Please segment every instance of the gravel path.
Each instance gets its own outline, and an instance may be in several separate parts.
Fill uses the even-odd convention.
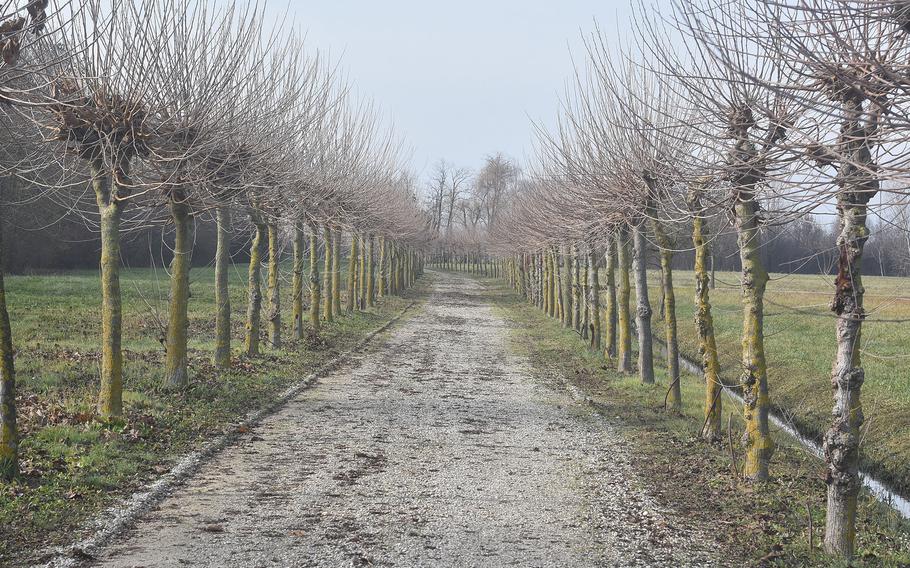
[[[711,566],[704,541],[670,513],[656,506],[630,465],[623,441],[569,388],[555,380],[535,376],[527,360],[508,352],[508,324],[494,314],[477,280],[439,272],[427,305],[343,370],[331,374],[214,459],[98,559],[100,565],[118,567],[202,566],[215,567],[322,566]]]

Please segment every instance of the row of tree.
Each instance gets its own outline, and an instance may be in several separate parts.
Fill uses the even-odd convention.
[[[668,358],[669,408],[680,407],[679,361],[673,280],[674,254],[685,249],[695,266],[696,325],[704,372],[704,439],[715,442],[720,436],[722,392],[710,304],[711,248],[718,234],[710,228],[733,227],[743,309],[740,389],[744,400],[744,477],[758,483],[768,479],[775,446],[769,431],[770,406],[763,329],[763,304],[769,264],[768,238],[790,231],[801,236],[791,244],[803,248],[802,261],[830,263],[836,276],[832,303],[837,344],[830,382],[834,397],[832,420],[823,438],[828,490],[825,550],[847,559],[854,554],[860,438],[864,416],[859,394],[864,380],[860,344],[864,312],[862,278],[871,210],[902,244],[909,234],[899,218],[908,203],[910,100],[910,13],[905,2],[877,0],[687,0],[661,13],[640,8],[631,27],[635,33],[624,46],[597,31],[586,38],[586,55],[564,100],[557,127],[541,131],[532,182],[521,186],[480,245],[466,239],[475,250],[507,259],[509,279],[528,299],[569,326],[577,326],[622,371],[633,372],[632,334],[637,332],[638,372],[644,383],[654,382],[652,309],[647,280],[648,256],[656,249]],[[835,230],[816,231],[809,215],[836,213]],[[828,237],[827,260],[812,245]],[[637,306],[629,305],[633,285]]]
[[[293,29],[265,31],[263,6],[210,0],[72,0],[51,5],[48,0],[2,1],[0,23],[0,97],[6,143],[1,145],[4,180],[15,179],[22,190],[60,204],[99,232],[102,309],[101,359],[98,414],[106,419],[121,415],[123,370],[121,285],[122,239],[132,231],[167,225],[171,262],[164,380],[168,386],[183,387],[191,380],[187,359],[189,287],[196,220],[214,223],[216,299],[214,364],[227,369],[234,354],[228,284],[232,234],[250,234],[247,313],[242,355],[256,357],[265,338],[275,347],[282,346],[281,259],[284,242],[292,248],[292,316],[294,338],[317,335],[321,323],[345,312],[370,307],[377,296],[397,293],[411,284],[422,268],[418,251],[432,237],[400,155],[401,143],[371,103],[357,100],[335,64],[308,50]],[[0,474],[7,479],[17,471],[14,352],[6,299],[0,279]],[[342,252],[348,249],[347,306],[341,306]]]

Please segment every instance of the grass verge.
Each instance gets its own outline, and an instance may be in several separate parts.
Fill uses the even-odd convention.
[[[821,552],[825,509],[824,464],[779,432],[773,433],[779,446],[772,463],[773,480],[760,486],[741,482],[733,472],[735,461],[741,468],[742,452],[739,441],[742,430],[741,409],[725,399],[725,415],[730,418],[731,431],[725,443],[713,446],[700,441],[699,434],[703,421],[701,404],[703,393],[701,380],[686,374],[681,382],[684,404],[681,414],[667,413],[662,407],[668,384],[665,373],[658,369],[658,384],[645,386],[634,376],[623,376],[607,366],[601,356],[589,350],[576,334],[525,302],[500,281],[485,280],[490,298],[499,313],[514,324],[511,340],[515,350],[525,356],[541,371],[559,373],[583,390],[599,413],[622,435],[630,441],[637,470],[647,481],[656,498],[710,535],[730,565],[763,566],[839,566]],[[859,510],[857,566],[910,566],[910,523],[869,496],[863,495]],[[810,520],[814,547],[810,548]]]
[[[254,359],[235,357],[230,371],[220,372],[210,364],[214,307],[210,270],[193,270],[191,321],[191,384],[183,391],[162,388],[163,350],[154,338],[157,327],[156,292],[162,288],[159,275],[147,270],[128,271],[125,277],[125,339],[124,414],[122,419],[105,423],[94,417],[99,356],[91,347],[97,343],[97,276],[91,273],[72,273],[56,276],[9,278],[11,308],[17,342],[18,391],[21,437],[21,475],[12,483],[0,485],[0,566],[27,566],[41,559],[51,548],[88,536],[87,520],[170,469],[180,457],[232,428],[250,412],[262,407],[315,368],[347,351],[421,295],[425,282],[400,297],[383,298],[373,310],[346,315],[324,325],[320,343],[286,341],[282,349],[266,349],[264,356]],[[231,283],[237,348],[242,327],[244,305],[243,268],[239,268]]]

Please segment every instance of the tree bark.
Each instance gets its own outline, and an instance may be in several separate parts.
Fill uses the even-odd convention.
[[[596,248],[592,245],[588,245],[588,263],[590,267],[590,295],[588,296],[590,304],[590,308],[588,311],[593,321],[592,342],[594,349],[599,353],[602,347],[602,332],[600,296],[599,269],[597,265]]]
[[[372,308],[375,304],[375,271],[373,262],[375,249],[375,239],[373,235],[369,235],[368,240],[367,269],[367,307]]]
[[[618,337],[617,368],[619,372],[628,373],[632,372],[632,362],[631,355],[632,347],[630,301],[631,292],[630,285],[630,269],[631,257],[627,235],[625,229],[620,229],[617,233],[617,242],[619,277],[619,290],[617,302],[618,306],[617,311],[617,333]]]
[[[310,311],[310,320],[312,337],[314,342],[319,333],[321,323],[320,319],[321,287],[319,268],[318,235],[318,227],[315,223],[311,225],[309,237],[309,250],[310,272],[309,284],[311,298]]]
[[[335,316],[340,316],[342,312],[340,297],[340,264],[341,234],[341,230],[335,230],[332,234],[332,304]]]
[[[248,272],[248,302],[246,320],[245,352],[248,357],[256,357],[260,355],[261,310],[262,304],[261,277],[262,250],[263,244],[267,237],[267,229],[258,212],[253,212],[251,216],[254,227],[254,234],[250,249],[250,262]]]
[[[219,369],[229,369],[231,364],[231,308],[229,286],[231,213],[228,206],[219,206],[216,213],[217,221],[217,237],[215,267],[215,287],[216,319],[215,328],[216,342],[213,363]]]
[[[122,413],[122,382],[123,378],[122,361],[122,304],[120,280],[120,230],[123,203],[117,198],[110,175],[103,172],[101,164],[95,164],[92,168],[94,190],[101,218],[101,259],[102,321],[101,388],[98,404],[98,412],[103,418],[119,417]]]
[[[831,378],[834,400],[831,423],[825,434],[823,444],[827,468],[827,508],[824,547],[829,554],[849,559],[853,557],[855,546],[857,501],[861,483],[858,470],[861,429],[864,419],[860,394],[864,378],[861,356],[862,324],[865,318],[861,264],[864,247],[869,236],[867,225],[867,205],[879,189],[879,183],[873,173],[876,169],[869,146],[870,137],[876,130],[873,124],[867,126],[862,119],[864,112],[862,100],[851,99],[844,102],[845,117],[841,137],[841,154],[849,157],[849,161],[840,165],[837,178],[839,188],[837,207],[840,230],[837,240],[839,255],[835,294],[831,304],[832,311],[837,315],[836,332],[837,347]]]
[[[763,331],[763,298],[767,282],[769,278],[760,258],[759,206],[752,191],[737,191],[737,200],[734,208],[742,268],[741,282],[744,313],[742,344],[742,373],[741,380],[744,402],[744,416],[746,427],[743,439],[746,453],[743,474],[748,480],[763,481],[768,479],[770,459],[774,451],[774,443],[770,435],[768,419],[770,408]]]
[[[326,322],[333,322],[335,313],[333,302],[333,282],[335,278],[333,271],[333,264],[334,262],[332,240],[332,230],[327,226],[323,226],[324,256],[324,274],[323,278],[324,282],[324,301],[323,316]]]
[[[299,341],[303,339],[305,335],[303,319],[304,321],[304,274],[306,239],[302,223],[298,221],[294,225],[294,233],[292,254],[293,258],[292,295],[292,317],[294,324],[294,338]]]
[[[386,276],[387,272],[386,267],[386,242],[385,237],[379,237],[379,256],[378,263],[377,286],[377,295],[383,298],[386,294]]]
[[[675,296],[672,273],[673,244],[664,229],[658,215],[653,198],[649,203],[649,216],[656,243],[659,248],[661,271],[663,318],[665,325],[668,379],[671,383],[668,391],[667,402],[669,409],[675,412],[679,412],[682,406],[681,393]]]
[[[172,387],[185,387],[189,382],[188,359],[188,307],[190,295],[190,279],[191,259],[193,243],[191,210],[184,198],[178,198],[170,203],[172,217],[175,224],[175,240],[174,255],[171,266],[171,282],[169,312],[166,341],[165,385]]]
[[[10,482],[18,473],[18,434],[16,406],[16,385],[11,326],[6,299],[6,294],[2,264],[2,227],[0,227],[0,479]]]
[[[367,284],[366,279],[366,260],[367,250],[365,238],[362,236],[359,237],[359,271],[357,301],[357,309],[361,311],[366,308],[366,288]]]
[[[270,223],[267,228],[269,257],[268,266],[268,293],[269,309],[268,313],[269,335],[269,341],[274,349],[280,348],[282,343],[280,285],[280,253],[278,229],[275,224]]]
[[[605,332],[606,338],[605,354],[608,361],[614,361],[617,357],[617,319],[618,315],[617,308],[616,278],[617,238],[615,235],[607,238],[605,259],[606,263],[606,315],[605,322],[606,328]],[[591,264],[596,267],[596,258]]]
[[[723,405],[722,400],[722,385],[720,380],[719,363],[710,302],[710,281],[707,263],[710,254],[706,240],[707,234],[701,214],[702,208],[698,188],[693,188],[690,192],[690,208],[693,218],[693,243],[695,251],[695,323],[699,341],[699,352],[701,356],[705,389],[704,406],[704,427],[702,431],[702,438],[709,442],[717,442],[722,439],[721,422]]]
[[[347,280],[347,295],[346,312],[349,314],[353,313],[355,307],[356,297],[357,270],[358,242],[356,234],[351,234],[351,246],[349,254],[349,262]]]
[[[639,349],[639,355],[638,359],[639,373],[642,383],[647,384],[654,384],[653,353],[651,321],[652,312],[648,295],[647,274],[647,256],[644,221],[636,224],[633,228],[633,261],[637,301],[636,317]]]

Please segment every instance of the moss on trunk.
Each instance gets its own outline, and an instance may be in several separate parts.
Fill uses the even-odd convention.
[[[215,367],[223,370],[231,367],[231,306],[229,290],[230,248],[231,214],[228,206],[219,206],[216,213],[217,221],[217,238],[215,262],[215,301],[216,305],[215,340],[215,349],[213,357],[213,363]]]
[[[171,279],[169,309],[166,342],[166,356],[164,381],[165,385],[173,387],[185,387],[189,381],[187,353],[188,331],[189,327],[188,312],[190,293],[190,275],[193,240],[191,210],[183,196],[178,196],[170,202],[171,213],[175,226],[175,238],[174,255],[171,265]]]

